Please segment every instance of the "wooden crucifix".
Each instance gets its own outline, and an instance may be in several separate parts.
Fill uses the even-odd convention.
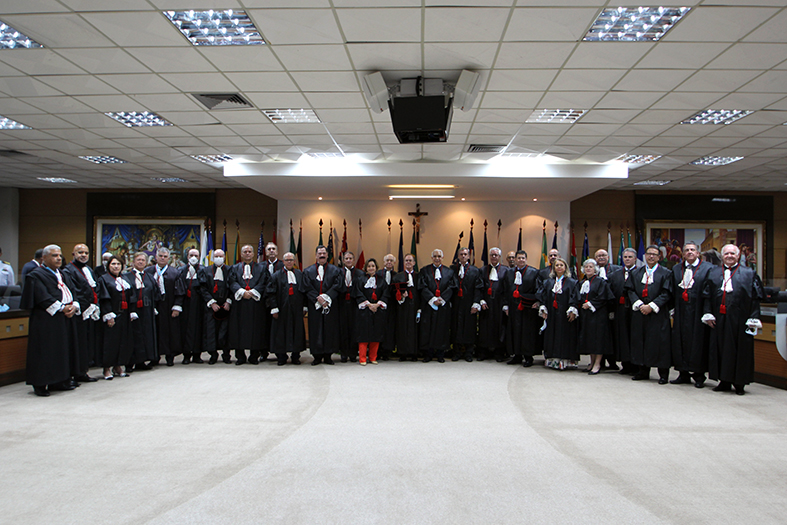
[[[428,212],[421,212],[419,203],[416,203],[416,212],[408,212],[408,215],[414,217],[415,225],[416,240],[416,244],[420,244],[421,217],[428,215]]]

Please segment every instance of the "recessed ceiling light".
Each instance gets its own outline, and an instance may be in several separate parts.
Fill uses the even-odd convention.
[[[526,122],[531,123],[575,123],[585,112],[585,110],[565,109],[537,109],[527,118]]]
[[[319,123],[321,122],[313,110],[309,109],[266,109],[262,111],[274,124],[285,123]]]
[[[690,164],[695,165],[716,166],[720,166],[732,163],[740,160],[745,158],[741,156],[733,157],[711,156],[706,156],[691,162]]]
[[[450,199],[456,197],[453,195],[442,195],[436,194],[434,195],[393,195],[389,196],[389,199],[446,199]]]
[[[736,202],[737,199],[733,198],[724,198],[716,197],[711,199],[712,202],[722,202],[729,203]]]
[[[499,155],[499,157],[508,158],[537,158],[542,156],[544,154],[538,153],[503,153]]]
[[[169,126],[174,125],[152,112],[144,111],[142,112],[111,112],[105,113],[105,115],[129,127]]]
[[[77,181],[65,178],[55,177],[39,177],[36,179],[40,180],[53,183],[77,183]]]
[[[213,155],[191,155],[190,157],[201,162],[206,163],[223,163],[232,161],[234,157],[224,154],[215,154]]]
[[[633,183],[633,185],[644,186],[662,186],[670,183],[672,181],[668,180],[645,180]]]
[[[452,184],[392,184],[387,186],[388,188],[403,189],[451,189],[457,187]]]
[[[583,40],[588,41],[658,41],[691,9],[687,7],[618,7],[604,9],[594,22]]]
[[[461,201],[465,201],[467,199],[463,197],[462,199],[461,197]]]
[[[533,201],[536,202],[537,202],[537,198],[533,198]]]
[[[343,158],[346,156],[340,152],[313,152],[311,153],[307,153],[308,156],[312,158]]]
[[[115,164],[126,163],[126,161],[114,157],[108,156],[79,156],[79,158],[85,160],[98,164]]]
[[[244,10],[229,10],[187,11],[165,11],[164,14],[189,40],[194,46],[213,45],[260,45],[265,44],[258,30],[248,16]]]
[[[753,113],[755,111],[749,110],[718,110],[709,109],[696,114],[680,124],[729,124],[744,117]]]
[[[12,130],[13,129],[33,129],[29,127],[6,117],[0,116],[0,129]]]
[[[321,200],[319,201],[323,200],[323,197],[319,196],[321,197],[318,197],[318,200]]]
[[[177,177],[152,177],[152,179],[163,183],[183,183],[188,182],[187,180]]]
[[[0,49],[31,48],[39,48],[43,47],[42,45],[4,23],[0,21]]]
[[[625,163],[632,164],[648,164],[654,162],[662,157],[659,155],[646,155],[628,154],[624,154],[619,157],[615,160]]]

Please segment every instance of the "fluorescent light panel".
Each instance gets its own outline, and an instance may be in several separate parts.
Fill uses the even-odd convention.
[[[79,156],[79,158],[85,160],[98,164],[117,164],[126,163],[126,161],[114,157],[108,156]]]
[[[309,109],[266,109],[262,111],[274,124],[287,123],[319,123],[321,122],[313,110]]]
[[[206,163],[223,163],[232,161],[234,157],[224,154],[215,154],[213,155],[191,155],[191,159],[192,158],[201,162]]]
[[[195,46],[257,45],[265,44],[258,30],[248,16],[245,11],[228,9],[226,10],[190,11],[165,11],[164,14],[189,40]]]
[[[0,116],[0,129],[8,130],[19,129],[33,129],[13,120],[2,116]]]
[[[388,188],[399,189],[452,189],[456,187],[455,185],[451,184],[393,184],[387,186]]]
[[[141,112],[111,112],[105,113],[105,115],[129,127],[140,127],[163,126],[172,126],[172,124],[154,113],[146,111]]]
[[[78,182],[70,179],[57,177],[39,177],[36,179],[40,180],[53,183],[76,183]]]
[[[604,9],[594,22],[583,40],[588,41],[657,41],[661,38],[684,16],[691,10],[687,7],[618,7]]]
[[[181,178],[175,177],[152,177],[152,179],[163,183],[182,183],[189,182],[186,180]]]
[[[43,46],[37,42],[4,23],[0,21],[0,49],[33,48],[41,48]]]
[[[585,110],[565,109],[537,109],[526,120],[527,123],[575,123],[585,112]]]
[[[340,152],[312,152],[306,154],[312,158],[342,158],[346,156]]]
[[[696,114],[680,124],[729,124],[753,113],[755,111],[749,110],[720,110],[709,109]]]
[[[643,180],[645,181],[641,181],[633,183],[633,185],[644,186],[662,186],[670,183],[672,181],[668,180]]]
[[[390,195],[388,199],[450,199],[456,197],[453,195]]]
[[[630,164],[648,164],[654,162],[662,157],[659,155],[648,155],[628,154],[624,154],[617,158],[618,161]]]
[[[740,156],[736,157],[708,156],[706,156],[691,162],[690,164],[694,165],[715,166],[721,166],[729,164],[743,159],[744,157]]]

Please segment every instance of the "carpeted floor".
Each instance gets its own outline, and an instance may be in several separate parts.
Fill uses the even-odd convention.
[[[110,523],[209,524],[270,523],[454,523],[784,523],[787,518],[787,391],[754,384],[743,397],[704,389],[633,381],[610,371],[593,377],[578,371],[557,372],[538,366],[528,369],[493,362],[421,363],[381,362],[380,366],[351,364],[306,366],[178,364],[39,398],[23,383],[0,388],[0,524]]]

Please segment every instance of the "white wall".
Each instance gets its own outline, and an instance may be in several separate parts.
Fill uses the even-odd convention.
[[[568,256],[570,239],[568,229],[570,202],[449,202],[434,200],[420,201],[422,212],[429,212],[421,221],[421,241],[417,248],[419,267],[428,262],[432,249],[439,248],[444,251],[446,262],[451,262],[460,231],[464,231],[463,245],[469,244],[470,218],[474,219],[474,239],[476,250],[476,265],[481,266],[481,250],[483,246],[484,220],[489,221],[488,232],[489,248],[498,245],[497,228],[498,218],[502,221],[499,247],[505,252],[515,250],[521,221],[523,237],[523,248],[529,253],[528,264],[538,267],[541,250],[542,222],[547,220],[547,244],[551,248],[555,221],[559,222],[558,247],[564,256]],[[330,220],[338,234],[338,250],[343,232],[342,220],[347,219],[348,248],[356,253],[359,238],[358,221],[360,217],[363,224],[363,250],[366,258],[375,257],[379,262],[388,251],[389,238],[387,220],[391,219],[390,251],[397,256],[399,237],[399,219],[404,220],[404,254],[409,251],[412,233],[412,218],[406,214],[415,210],[416,201],[312,201],[278,200],[278,214],[280,254],[289,249],[289,222],[291,218],[297,243],[299,221],[303,219],[303,241],[304,265],[311,264],[319,236],[319,219],[323,220],[323,241],[327,246]]]
[[[2,260],[10,263],[14,268],[15,279],[19,280],[19,268],[17,267],[19,244],[19,190],[15,188],[0,188],[0,247],[3,251]]]

